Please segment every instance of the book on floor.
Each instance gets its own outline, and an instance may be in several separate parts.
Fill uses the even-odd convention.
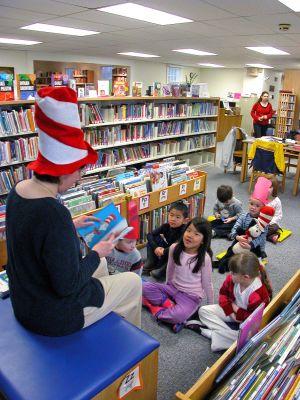
[[[89,248],[91,248],[97,243],[101,240],[106,240],[113,232],[115,235],[114,242],[124,237],[128,233],[132,230],[132,227],[128,227],[126,219],[122,217],[117,208],[113,203],[108,204],[108,205],[94,213],[90,214],[100,219],[97,221],[93,221],[93,225],[78,229],[79,234]]]

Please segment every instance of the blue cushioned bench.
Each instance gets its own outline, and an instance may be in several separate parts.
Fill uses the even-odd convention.
[[[128,374],[135,366],[139,364],[142,383],[142,389],[131,392],[126,396],[126,400],[136,399],[151,400],[156,399],[157,372],[158,352],[159,342],[112,312],[101,320],[89,327],[73,334],[61,337],[47,337],[35,334],[22,327],[15,318],[12,309],[10,299],[0,300],[0,392],[8,400],[75,400],[92,399],[111,400],[118,399],[118,391],[121,383]]]

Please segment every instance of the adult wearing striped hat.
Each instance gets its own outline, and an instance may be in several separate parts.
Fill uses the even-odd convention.
[[[82,171],[87,164],[94,164],[97,160],[97,154],[84,139],[80,124],[76,94],[72,89],[65,87],[57,88],[47,87],[38,91],[36,98],[35,118],[39,139],[38,158],[27,166],[34,172],[32,178],[19,182],[11,191],[8,197],[6,218],[8,258],[7,269],[10,285],[10,294],[15,316],[25,327],[37,333],[50,336],[61,336],[77,331],[99,320],[111,311],[115,311],[136,325],[140,327],[141,315],[141,279],[135,274],[130,272],[113,276],[108,276],[105,257],[114,249],[113,236],[96,244],[86,257],[82,258],[76,228],[91,224],[94,217],[82,216],[73,221],[69,212],[56,198],[58,193],[62,193],[74,185],[81,175]]]

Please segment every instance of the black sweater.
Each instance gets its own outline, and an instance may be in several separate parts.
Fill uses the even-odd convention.
[[[164,248],[164,256],[168,256],[169,251],[169,247],[174,243],[178,241],[183,233],[186,225],[184,224],[177,228],[171,228],[169,224],[170,223],[165,223],[160,226],[152,231],[152,232],[147,234],[147,238],[149,246],[150,246],[153,251],[158,247],[159,247],[157,240],[157,238],[161,237],[162,234],[165,239]]]
[[[104,291],[100,282],[92,277],[100,262],[99,255],[93,250],[85,258],[81,257],[79,242],[71,216],[68,210],[56,200],[52,198],[30,199],[21,198],[13,188],[8,198],[6,219],[8,255],[7,273],[9,278],[10,294],[15,315],[18,320],[27,328],[37,333],[50,336],[59,336],[68,334],[81,329],[84,323],[83,308],[89,306],[101,307],[104,300]]]

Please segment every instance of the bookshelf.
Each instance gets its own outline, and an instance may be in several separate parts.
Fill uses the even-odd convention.
[[[293,91],[282,90],[279,94],[278,108],[277,112],[276,125],[276,136],[284,138],[288,132],[292,129],[294,122],[294,118],[296,102],[296,95],[291,92]]]
[[[207,173],[203,171],[199,171],[199,176],[193,179],[181,182],[156,191],[150,192],[138,197],[131,199],[137,203],[138,214],[140,219],[140,239],[138,242],[138,247],[141,248],[145,246],[147,233],[148,233],[166,221],[167,215],[167,206],[179,200],[184,199],[189,203],[189,218],[192,218],[196,216],[202,216],[204,211],[207,176]]]
[[[128,166],[173,156],[187,155],[192,153],[203,154],[198,164],[210,161],[214,161],[216,148],[216,136],[219,114],[219,98],[156,97],[111,97],[99,99],[79,99],[79,105],[83,128],[87,141],[97,150],[99,157],[96,166],[91,168],[88,174],[99,172],[118,166]]]
[[[216,148],[216,136],[219,114],[219,98],[156,97],[107,97],[105,98],[82,98],[78,99],[79,110],[86,139],[98,153],[98,162],[87,171],[88,175],[110,170],[113,167],[138,165],[149,161],[158,160],[172,156],[188,156],[195,153],[201,161],[196,164],[201,164],[214,161]],[[29,177],[29,172],[26,168],[27,163],[36,158],[38,150],[38,141],[34,123],[34,100],[14,101],[0,102],[0,204],[12,186],[18,181]]]
[[[208,399],[214,388],[214,384],[217,377],[224,369],[229,362],[234,357],[236,350],[236,343],[234,343],[208,370],[204,372],[198,380],[186,393],[178,392],[176,394],[176,400],[204,400]],[[300,286],[300,269],[296,273],[273,299],[264,311],[261,328],[265,327],[287,304],[298,290]]]

